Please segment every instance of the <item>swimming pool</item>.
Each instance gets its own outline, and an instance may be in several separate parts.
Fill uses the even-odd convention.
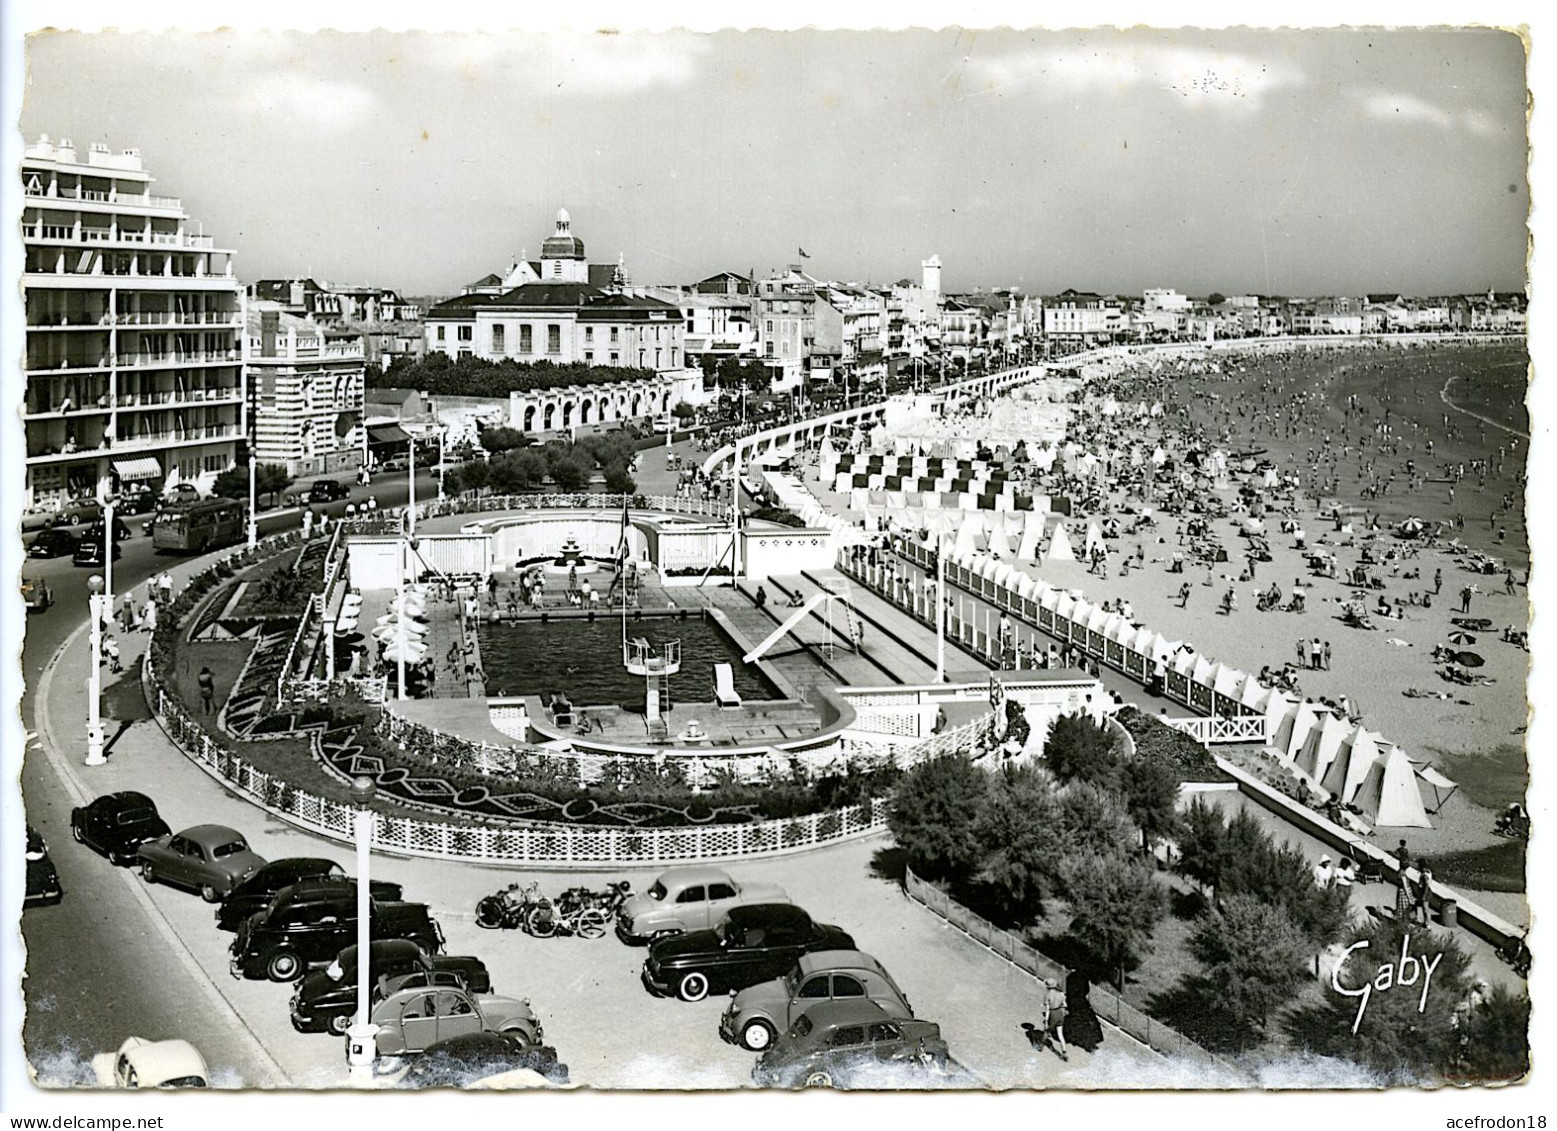
[[[573,620],[548,622],[480,623],[478,632],[488,694],[499,696],[563,692],[578,706],[641,705],[645,694],[644,677],[629,674],[621,663],[621,627],[619,619],[604,617],[595,621]],[[756,666],[742,663],[743,651],[715,622],[700,615],[689,615],[687,619],[649,618],[628,622],[628,638],[644,637],[657,646],[679,638],[682,650],[681,671],[668,679],[671,702],[714,702],[714,663],[731,663],[736,690],[746,700],[772,700],[784,697]]]

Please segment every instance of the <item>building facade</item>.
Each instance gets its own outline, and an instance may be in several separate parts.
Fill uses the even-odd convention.
[[[23,188],[23,292],[26,312],[25,403],[27,491],[30,502],[50,505],[103,489],[143,482],[158,491],[185,481],[207,490],[218,474],[232,466],[245,423],[245,395],[240,339],[243,329],[243,288],[233,275],[233,253],[194,231],[180,199],[154,195],[139,150],[112,153],[100,143],[81,155],[67,139],[53,144],[46,137],[26,147],[20,169]]]
[[[354,468],[365,460],[364,389],[366,359],[361,337],[351,332],[332,331],[312,321],[286,313],[272,304],[256,303],[247,313],[246,360],[256,457],[262,463],[284,464],[293,476],[329,473]]]

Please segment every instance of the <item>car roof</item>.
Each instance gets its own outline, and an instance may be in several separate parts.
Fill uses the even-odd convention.
[[[281,874],[289,874],[296,875],[303,879],[314,878],[328,878],[323,874],[339,866],[334,861],[324,858],[298,857],[288,857],[270,861],[253,874],[257,876],[263,875],[268,878]]]
[[[170,1080],[193,1076],[206,1079],[209,1071],[202,1055],[190,1042],[180,1039],[131,1044],[127,1041],[122,1050],[141,1074],[154,1067],[156,1080]]]
[[[129,807],[149,807],[155,811],[155,803],[146,795],[136,791],[119,791],[98,797],[92,804],[98,804],[112,801],[116,806]]]
[[[738,925],[755,924],[780,924],[784,923],[807,924],[811,922],[810,916],[803,909],[787,903],[767,903],[738,906],[730,909],[726,916],[730,921]]]
[[[188,839],[207,844],[226,843],[235,839],[242,840],[247,844],[247,839],[241,833],[229,827],[215,824],[200,824],[183,829],[177,835]]]
[[[857,950],[822,950],[803,954],[798,961],[802,973],[807,975],[820,971],[865,970],[885,976],[885,971],[881,964],[873,956]]]
[[[850,998],[820,1001],[806,1011],[815,1027],[820,1028],[872,1023],[891,1019],[889,1014],[878,1004],[869,998]]]
[[[690,884],[731,881],[731,877],[723,869],[707,866],[687,866],[670,869],[660,875],[659,881],[668,887],[673,883],[685,886]]]
[[[391,960],[402,955],[408,957],[415,955],[425,958],[426,954],[421,945],[412,940],[400,939],[379,939],[370,941],[370,962]],[[343,956],[350,954],[355,959],[356,943],[343,948],[336,956],[336,961],[341,961]]]

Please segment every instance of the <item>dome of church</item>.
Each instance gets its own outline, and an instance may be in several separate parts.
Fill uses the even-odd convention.
[[[585,249],[583,241],[572,235],[570,229],[570,216],[565,208],[559,208],[556,218],[556,231],[542,243],[541,259],[570,259],[583,260],[585,256]]]

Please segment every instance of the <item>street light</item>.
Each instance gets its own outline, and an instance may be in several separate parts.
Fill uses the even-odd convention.
[[[348,1031],[348,1059],[351,1083],[357,1086],[372,1086],[375,1074],[377,1026],[371,1022],[369,992],[371,931],[370,850],[374,821],[370,805],[375,793],[374,781],[366,776],[359,776],[351,782],[350,793],[354,809],[354,832],[357,857],[356,878],[357,892],[357,1007],[355,1020]]]
[[[95,574],[88,578],[90,627],[90,666],[87,684],[88,701],[86,766],[98,766],[105,764],[104,745],[104,731],[101,715],[101,679],[104,582],[102,577]],[[112,556],[110,547],[104,556]]]
[[[257,380],[251,385],[248,405],[247,438],[248,504],[247,545],[250,550],[255,548],[258,540],[257,529],[257,462],[256,449],[257,427],[257,415],[259,384]]]

